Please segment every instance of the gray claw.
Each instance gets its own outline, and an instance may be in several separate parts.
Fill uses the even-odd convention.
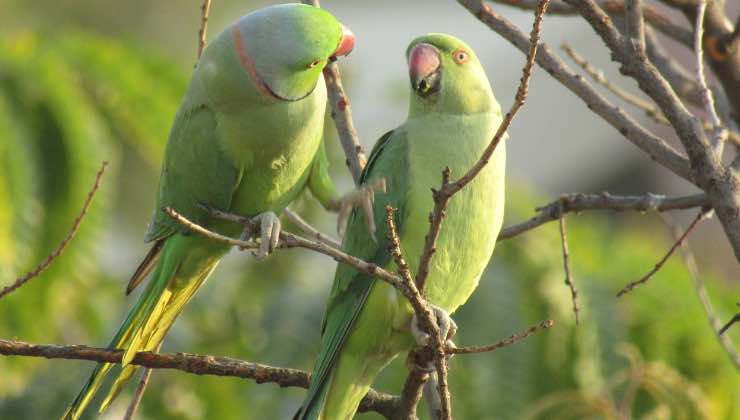
[[[281,229],[281,222],[277,215],[273,212],[265,212],[256,216],[251,220],[255,223],[260,222],[260,246],[258,250],[252,252],[257,259],[262,259],[269,255],[278,245]]]
[[[454,320],[450,316],[448,312],[438,306],[430,305],[440,331],[441,335],[448,345],[454,347],[454,343],[452,340],[457,333],[458,327]],[[432,337],[420,327],[416,314],[413,315],[410,328],[412,335],[419,346],[424,346],[428,345]]]
[[[339,214],[337,220],[337,230],[340,236],[344,235],[348,219],[351,212],[354,207],[360,207],[364,214],[369,232],[375,242],[375,236],[376,228],[373,211],[373,205],[375,196],[375,192],[386,192],[386,185],[385,178],[382,178],[361,186],[355,190],[345,195],[339,199]]]

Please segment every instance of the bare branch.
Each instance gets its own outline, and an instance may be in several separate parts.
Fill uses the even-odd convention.
[[[600,84],[623,100],[643,110],[647,116],[659,123],[670,127],[670,123],[665,117],[660,109],[652,102],[641,98],[616,85],[607,79],[602,70],[595,67],[579,54],[568,44],[565,43],[560,46],[572,60],[577,64],[596,82]],[[740,147],[740,133],[728,130],[724,130],[727,138]],[[702,121],[703,128],[707,131],[711,132],[715,130],[715,124],[707,121]]]
[[[613,59],[621,63],[621,71],[635,79],[641,88],[661,109],[670,122],[689,157],[692,177],[695,184],[706,192],[721,223],[726,236],[734,251],[736,258],[740,261],[740,176],[732,168],[725,166],[711,149],[699,119],[689,112],[666,80],[644,55],[624,48],[624,38],[615,27],[606,13],[592,0],[564,0],[577,8],[582,15],[611,51]]]
[[[323,233],[306,221],[298,214],[289,208],[285,208],[283,212],[290,221],[303,231],[308,237],[320,242],[324,243],[335,248],[341,248],[341,243],[336,239],[328,235]]]
[[[568,245],[566,229],[565,218],[561,210],[561,215],[559,219],[559,226],[563,259],[563,264],[565,275],[565,283],[568,287],[571,293],[572,303],[576,324],[579,324],[579,312],[580,312],[578,300],[578,292],[573,280],[570,264],[569,250]]]
[[[124,415],[123,420],[132,420],[142,400],[144,391],[145,391],[150,378],[153,371],[153,369],[149,368],[143,368],[140,380],[135,391],[134,395],[131,400]]]
[[[631,47],[644,54],[645,48],[645,35],[642,0],[626,0],[625,12],[625,31],[631,43]]]
[[[254,380],[257,384],[266,383],[274,383],[281,387],[293,387],[308,388],[309,376],[307,372],[295,369],[278,367],[244,361],[228,357],[182,353],[161,354],[150,352],[138,352],[130,364],[155,369],[172,369],[199,375],[229,376]],[[49,345],[38,345],[12,340],[0,339],[0,354],[8,356],[18,356],[41,357],[49,359],[61,359],[84,360],[120,364],[123,351],[76,345],[71,346]],[[376,411],[390,418],[389,414],[394,412],[400,401],[399,397],[376,391],[371,389],[360,404],[360,411]]]
[[[677,210],[709,206],[709,201],[705,194],[699,194],[677,197],[668,197],[660,195],[649,194],[638,196],[616,196],[606,192],[599,194],[572,193],[562,195],[559,199],[537,208],[537,215],[523,222],[504,228],[499,235],[498,240],[508,239],[538,227],[545,223],[559,219],[560,215],[572,212],[595,210],[624,211],[636,211],[640,212],[653,211],[662,212],[670,210]]]
[[[670,84],[680,98],[696,106],[703,107],[703,102],[701,88],[699,84],[689,72],[675,60],[674,55],[665,51],[654,32],[648,27],[646,30],[646,39],[647,55],[651,61]],[[737,133],[737,126],[736,121],[733,117],[732,106],[724,91],[720,88],[716,86],[711,86],[710,88],[715,99],[717,108],[723,122]]]
[[[617,297],[621,297],[635,288],[647,282],[653,275],[659,271],[668,259],[688,236],[699,222],[700,222],[707,213],[707,210],[702,209],[697,215],[685,231],[674,243],[667,252],[649,272],[639,279],[628,284],[617,293]]]
[[[675,22],[666,14],[657,8],[645,4],[641,4],[641,12],[644,17],[644,21],[667,36],[690,48],[692,44],[692,40],[693,36],[690,30]],[[624,0],[598,0],[599,5],[610,14],[620,16],[627,14],[627,7]],[[537,4],[537,0],[493,0],[494,2],[526,10],[535,10]],[[550,5],[548,9],[548,14],[562,15],[565,16],[578,14],[577,10],[568,5],[558,1]]]
[[[682,240],[680,245],[684,262],[692,280],[698,297],[706,315],[713,333],[717,338],[719,342],[738,371],[740,371],[740,357],[729,337],[722,335],[720,322],[717,317],[713,308],[702,279],[699,274],[696,262],[693,254],[686,240]],[[670,219],[669,215],[665,214],[664,220],[670,229],[674,237],[678,241],[681,236],[680,228]]]
[[[369,263],[324,243],[310,240],[282,230],[278,247],[282,249],[303,248],[315,251],[328,256],[339,262],[345,263],[360,271],[385,281],[400,291],[408,298],[413,295],[400,277],[389,272],[373,263]],[[210,239],[243,249],[256,249],[260,246],[252,241],[244,241],[219,234],[194,223],[171,208],[164,208],[163,211],[177,222],[191,230]],[[223,212],[216,209],[209,209],[210,216],[251,227],[252,223],[248,218]]]
[[[536,63],[548,72],[553,77],[583,100],[592,111],[601,117],[621,133],[627,139],[650,156],[654,160],[686,180],[692,181],[688,160],[667,143],[647,130],[620,108],[609,102],[584,80],[582,76],[570,70],[567,66],[552,50],[546,43],[541,43],[536,58]],[[527,53],[530,46],[528,38],[515,26],[502,16],[494,11],[481,0],[457,0],[461,4],[477,18],[521,51]]]
[[[737,313],[734,317],[723,326],[719,329],[719,335],[723,335],[734,323],[739,322],[740,322],[740,313]],[[740,306],[740,302],[736,305]]]
[[[203,0],[201,7],[201,17],[200,28],[198,34],[198,44],[197,57],[199,60],[201,56],[206,44],[206,40],[207,26],[208,22],[211,3],[211,0]]]
[[[359,185],[361,174],[367,160],[360,142],[355,128],[353,122],[349,99],[345,93],[343,86],[339,69],[336,63],[331,62],[324,68],[323,72],[328,94],[328,99],[331,111],[331,115],[335,123],[340,141],[346,157],[346,163],[356,185]],[[303,0],[302,3],[320,7],[319,0]]]
[[[536,333],[552,327],[555,323],[554,320],[545,320],[531,327],[526,330],[492,344],[483,346],[467,346],[451,348],[448,348],[447,352],[451,354],[470,354],[490,352],[512,345]]]
[[[0,290],[0,299],[17,289],[46,270],[57,257],[59,257],[69,243],[76,234],[80,227],[81,223],[89,210],[92,200],[100,185],[101,179],[109,162],[103,161],[96,175],[94,183],[83,204],[81,211],[75,219],[69,231],[65,237],[51,254],[47,256],[45,260],[35,268],[22,277],[17,278],[14,283]]]
[[[712,125],[711,143],[718,158],[721,159],[725,138],[728,131],[724,128],[716,110],[713,96],[707,85],[704,69],[703,47],[704,23],[704,19],[707,5],[706,0],[699,0],[698,3],[695,24],[694,50],[696,55],[696,77],[701,88],[703,105]]]

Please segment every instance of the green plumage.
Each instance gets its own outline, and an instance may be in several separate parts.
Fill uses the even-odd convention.
[[[100,409],[104,410],[137,369],[130,362],[138,351],[156,351],[177,316],[214,269],[229,248],[189,232],[159,210],[164,207],[172,207],[191,220],[225,234],[237,234],[239,227],[210,219],[199,203],[235,213],[251,216],[270,211],[280,213],[307,185],[324,206],[328,206],[334,195],[333,186],[328,176],[322,141],[326,96],[321,70],[342,40],[342,26],[332,15],[318,8],[294,4],[265,8],[244,17],[221,33],[205,50],[196,68],[171,130],[163,163],[154,218],[146,234],[146,240],[156,242],[130,282],[129,292],[151,272],[151,280],[108,347],[125,349],[122,371]],[[98,365],[85,386],[64,415],[64,419],[77,419],[88,404],[112,365],[103,363]]]
[[[473,52],[464,42],[447,35],[433,34],[414,40],[408,50],[422,43],[433,45],[439,56],[441,75],[438,91],[425,95],[413,91],[407,122],[381,138],[375,147],[362,178],[364,183],[379,177],[386,177],[388,193],[376,196],[374,216],[378,229],[378,243],[373,242],[366,231],[362,213],[354,211],[342,246],[347,252],[394,271],[386,245],[385,205],[397,207],[397,224],[402,248],[411,269],[415,274],[429,226],[428,216],[433,207],[430,189],[440,185],[442,169],[449,165],[454,175],[460,176],[477,161],[492,138],[501,120],[501,113],[484,72]],[[340,263],[337,270],[324,321],[321,349],[313,373],[307,397],[297,418],[342,420],[352,418],[360,402],[381,369],[399,354],[412,348],[414,341],[409,330],[413,312],[407,300],[387,284]],[[502,141],[487,166],[477,178],[451,200],[430,269],[426,290],[428,301],[452,313],[468,299],[476,287],[492,253],[503,220],[505,161],[505,145]],[[470,58],[460,65],[452,56],[463,49]]]

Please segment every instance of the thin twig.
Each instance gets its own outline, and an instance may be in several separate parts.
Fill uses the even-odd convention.
[[[398,290],[409,299],[413,299],[413,295],[400,277],[389,272],[373,263],[369,263],[322,242],[313,241],[288,232],[281,231],[278,249],[304,248],[315,251],[328,256],[339,262],[347,264],[362,272],[378,278],[385,281]],[[182,225],[204,237],[243,249],[258,249],[259,243],[232,238],[209,230],[191,221],[171,208],[165,208],[161,210]],[[214,209],[208,209],[211,216],[247,226],[252,226],[252,222],[246,217],[227,213]]]
[[[723,326],[719,329],[719,335],[723,335],[734,323],[739,322],[740,322],[740,313],[737,313],[734,317]],[[740,306],[740,303],[737,303],[737,306]]]
[[[289,220],[305,233],[310,238],[336,248],[341,248],[341,243],[336,239],[320,231],[309,223],[298,214],[289,208],[285,208],[283,212],[288,220]]]
[[[133,396],[122,420],[132,420],[142,400],[145,391],[154,369],[148,367],[143,369],[140,380]],[[154,351],[154,353],[159,353],[162,345],[161,341]]]
[[[703,47],[704,25],[704,19],[707,6],[706,0],[698,0],[694,34],[694,49],[696,57],[696,77],[701,88],[702,98],[704,109],[709,117],[713,127],[711,137],[711,143],[717,156],[721,158],[725,139],[727,131],[723,126],[716,109],[712,93],[708,88],[704,70]]]
[[[645,51],[645,28],[643,14],[642,0],[626,0],[625,5],[625,22],[626,26],[625,31],[629,39],[632,48],[641,53]]]
[[[523,222],[503,228],[497,240],[508,239],[538,227],[545,223],[559,219],[560,215],[568,213],[594,210],[623,211],[636,211],[641,212],[654,211],[659,212],[709,206],[709,201],[705,194],[697,194],[688,196],[670,197],[648,193],[640,196],[616,196],[606,192],[599,194],[572,193],[563,195],[558,199],[536,209],[538,214]]]
[[[272,366],[240,360],[228,357],[182,353],[168,353],[138,352],[130,364],[156,369],[172,369],[199,375],[210,375],[236,377],[254,380],[257,384],[274,383],[281,387],[292,387],[309,388],[309,374],[302,370]],[[0,354],[10,356],[43,357],[49,359],[61,359],[84,360],[120,364],[123,351],[77,345],[69,346],[32,344],[20,341],[0,339]],[[399,397],[370,389],[360,406],[360,411],[376,411],[388,417],[394,412],[400,401]]]
[[[336,63],[330,61],[324,69],[323,73],[327,89],[329,103],[332,117],[336,127],[339,139],[346,157],[346,164],[357,186],[360,182],[360,177],[367,160],[357,134],[353,121],[349,98],[345,93],[339,69]],[[319,0],[302,0],[302,3],[320,7]]]
[[[69,243],[76,234],[80,227],[82,221],[86,215],[90,207],[92,200],[100,185],[101,179],[109,162],[104,161],[101,166],[96,175],[94,183],[85,200],[82,208],[80,212],[73,222],[72,226],[67,234],[54,251],[46,257],[44,261],[31,271],[19,278],[12,284],[3,288],[0,292],[0,299],[22,286],[27,282],[36,277],[49,267],[54,260],[59,257]]]
[[[628,284],[617,293],[618,298],[630,292],[635,288],[649,281],[652,276],[659,271],[668,259],[688,236],[703,218],[708,211],[702,208],[686,230],[674,243],[667,252],[655,265],[649,272],[639,279]]]
[[[625,89],[613,83],[605,76],[603,71],[595,67],[579,54],[567,43],[563,43],[561,47],[572,60],[579,66],[595,81],[626,102],[634,106],[643,110],[645,114],[656,122],[663,125],[670,126],[668,119],[663,115],[661,110],[653,103],[629,92]],[[729,130],[725,130],[726,137],[735,144],[740,146],[740,133]],[[708,121],[702,120],[702,125],[706,131],[712,132],[716,129],[716,125]]]
[[[536,62],[553,77],[579,97],[593,112],[602,118],[617,130],[627,139],[661,165],[667,168],[682,178],[691,181],[692,177],[688,160],[672,146],[649,131],[619,107],[611,103],[598,92],[580,75],[572,71],[554,52],[547,44],[542,42],[536,56]],[[507,19],[495,11],[482,0],[459,0],[457,1],[479,20],[512,44],[523,53],[528,53],[531,45],[527,36]]]
[[[133,419],[135,414],[139,407],[149,380],[154,369],[148,368],[143,368],[140,380],[135,391],[134,395],[131,400],[124,415],[123,420],[129,420]]]
[[[470,354],[490,352],[509,346],[530,336],[536,333],[552,327],[554,324],[554,320],[547,319],[535,325],[530,327],[526,330],[492,344],[483,346],[468,346],[448,348],[447,351],[450,354]]]
[[[201,17],[200,26],[198,34],[198,42],[197,57],[199,60],[201,56],[206,44],[206,40],[207,26],[208,22],[211,3],[211,0],[203,0],[201,7]]]
[[[672,125],[676,134],[688,156],[691,164],[691,177],[694,184],[707,193],[727,239],[733,249],[736,259],[740,262],[740,219],[738,215],[740,208],[740,175],[724,164],[713,151],[702,126],[701,120],[690,113],[669,83],[644,54],[638,54],[634,50],[625,48],[624,37],[615,26],[607,14],[592,0],[563,0],[577,9],[610,50],[612,59],[621,64],[620,71],[634,79],[640,87],[661,109]]]
[[[722,335],[720,322],[717,317],[707,293],[704,283],[699,273],[695,258],[686,240],[682,240],[680,246],[684,262],[687,269],[693,282],[697,295],[707,317],[711,329],[731,361],[735,365],[736,369],[740,370],[740,357],[729,337]],[[678,227],[671,219],[669,215],[665,215],[663,219],[671,230],[673,236],[677,240],[681,237],[681,233]]]
[[[664,34],[669,37],[690,48],[692,36],[691,31],[673,20],[671,17],[658,8],[643,4],[641,8],[644,17],[644,21]],[[627,7],[624,0],[599,0],[599,5],[611,15],[623,16],[626,12]],[[578,14],[577,10],[571,6],[557,1],[548,8],[548,14],[562,15],[565,16]],[[494,2],[507,5],[526,10],[535,10],[537,4],[537,0],[493,0]]]
[[[565,283],[569,288],[571,295],[574,316],[577,326],[579,323],[579,313],[580,311],[578,299],[578,292],[574,282],[571,270],[568,243],[567,238],[565,218],[561,211],[561,216],[559,219],[559,226],[561,241],[563,260],[563,264],[565,275]]]

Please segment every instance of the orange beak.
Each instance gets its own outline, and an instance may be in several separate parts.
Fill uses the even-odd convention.
[[[342,25],[342,37],[337,48],[331,56],[345,56],[349,54],[353,50],[355,43],[355,36],[346,26]]]

